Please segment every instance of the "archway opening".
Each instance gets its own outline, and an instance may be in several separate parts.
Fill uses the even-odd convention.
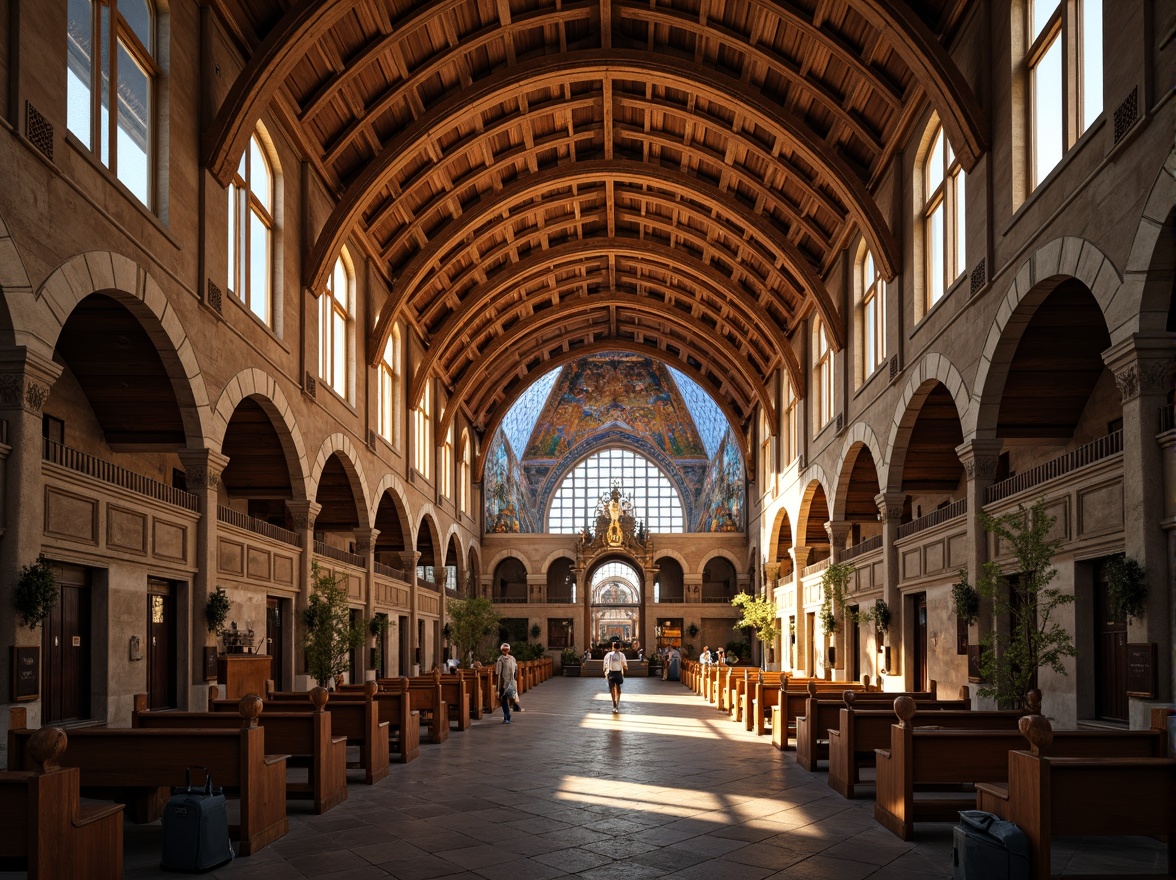
[[[608,643],[618,638],[626,647],[639,637],[643,578],[638,569],[628,562],[616,558],[603,563],[593,571],[589,579],[592,628],[592,635],[597,643]]]

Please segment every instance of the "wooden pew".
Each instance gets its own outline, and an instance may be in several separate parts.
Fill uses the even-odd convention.
[[[255,721],[262,708],[261,698],[251,694],[241,699],[239,729],[224,730],[210,729],[154,730],[142,729],[86,728],[71,730],[68,750],[61,758],[62,765],[79,768],[81,788],[116,792],[118,799],[148,793],[142,821],[158,820],[165,797],[160,797],[160,790],[185,784],[185,770],[190,766],[208,767],[214,781],[240,797],[239,855],[251,855],[284,835],[288,829],[286,810],[286,756],[266,754],[264,731]],[[22,715],[11,719],[8,744],[9,769],[32,769],[33,758],[28,746],[34,731],[24,728],[23,708],[11,710]]]
[[[27,746],[29,760],[35,769],[0,773],[0,870],[11,867],[27,871],[30,880],[50,880],[85,877],[91,880],[121,880],[123,873],[123,805],[79,805],[80,773],[76,767],[60,767],[60,759],[67,746],[67,736],[61,728],[43,727],[30,736]]]
[[[345,736],[350,745],[359,746],[360,761],[348,762],[347,769],[362,769],[366,785],[374,785],[388,775],[390,755],[395,754],[402,765],[421,754],[420,720],[401,705],[400,699],[383,706],[376,698],[379,688],[374,681],[365,681],[359,692],[349,693],[341,691],[330,692],[330,728],[335,736]],[[305,693],[293,691],[277,691],[266,694],[274,712],[307,712],[312,710]],[[209,701],[209,710],[226,712],[225,701]]]
[[[838,697],[848,690],[863,696],[868,693],[866,683],[821,681],[810,679],[803,679],[797,690],[797,684],[789,677],[782,677],[775,704],[765,708],[770,708],[772,745],[779,750],[789,750],[793,748],[789,742],[790,735],[795,737],[796,718],[804,712],[806,703],[810,693],[825,694],[831,697]],[[888,705],[892,705],[893,695],[887,700],[885,695],[878,694],[869,698],[883,700]]]
[[[408,695],[408,710],[418,713],[419,722],[422,727],[428,726],[428,734],[422,741],[434,744],[438,744],[447,740],[449,735],[449,706],[443,695],[441,683],[431,675],[409,678],[403,678],[390,680],[387,687],[381,689],[380,693]]]
[[[977,784],[977,808],[993,812],[1017,825],[1027,836],[1032,876],[1044,880],[1052,875],[1051,848],[1053,836],[1125,836],[1152,835],[1167,840],[1167,874],[1147,876],[1176,876],[1176,760],[1167,757],[1166,728],[1121,733],[1152,734],[1150,743],[1162,745],[1161,756],[1122,756],[1120,748],[1107,757],[1058,755],[1057,751],[1072,749],[1073,743],[1061,744],[1046,718],[1035,715],[1023,717],[1019,731],[1031,748],[1008,752],[1007,785]]]
[[[466,686],[469,693],[469,699],[470,715],[472,720],[480,720],[483,716],[485,711],[483,701],[480,681],[482,677],[477,669],[459,669],[455,673],[466,680]]]
[[[806,702],[804,714],[796,718],[796,763],[808,771],[818,770],[818,762],[830,760],[829,737],[840,728],[842,709],[857,705],[855,692],[845,690],[840,698],[811,694]],[[971,709],[971,700],[966,696],[968,689],[965,685],[961,690],[961,698],[956,700],[929,700],[916,698],[920,712],[939,710],[967,711]],[[876,701],[866,698],[863,705],[870,705]],[[893,709],[893,702],[889,712],[882,713],[889,716]]]
[[[316,687],[309,694],[309,701],[314,708],[312,712],[297,712],[263,711],[257,721],[265,731],[266,748],[288,754],[287,766],[307,767],[308,779],[306,783],[286,782],[286,798],[310,798],[315,812],[321,814],[347,799],[346,758],[347,736],[332,734],[331,713],[323,710],[329,695],[324,688]],[[239,718],[224,712],[204,712],[148,711],[146,693],[134,696],[133,728],[160,729],[185,729],[204,728],[235,729],[239,727]]]
[[[959,810],[975,808],[976,794],[968,787],[982,783],[1007,783],[1009,768],[1008,754],[1024,743],[1019,728],[990,730],[970,729],[920,728],[913,723],[917,710],[914,700],[902,696],[895,701],[895,712],[901,722],[891,726],[891,748],[877,750],[877,788],[874,819],[904,840],[912,840],[915,822],[957,820]],[[1167,754],[1166,731],[1055,730],[1052,753],[1064,757],[1147,757]],[[960,785],[961,798],[917,798],[922,789]]]
[[[466,678],[459,675],[444,675],[437,666],[430,674],[420,678],[429,679],[440,684],[442,697],[449,707],[448,714],[453,730],[464,731],[470,727],[473,710],[473,693]],[[382,693],[397,693],[400,689],[394,684],[398,679],[377,679],[376,683]],[[360,691],[359,685],[341,687],[341,693],[352,694]]]

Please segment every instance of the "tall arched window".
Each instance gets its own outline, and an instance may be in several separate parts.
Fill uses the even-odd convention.
[[[784,392],[782,430],[784,447],[782,451],[781,461],[783,467],[789,464],[799,455],[799,444],[797,426],[797,399],[791,381],[785,379],[784,386]]]
[[[653,462],[627,449],[610,448],[589,456],[567,473],[553,495],[548,514],[548,532],[571,534],[579,532],[586,526],[595,529],[595,512],[602,495],[610,491],[614,480],[619,481],[632,500],[635,518],[644,522],[648,531],[656,533],[675,533],[684,531],[684,518],[682,502],[672,482]]]
[[[270,160],[256,132],[252,137],[228,188],[228,287],[255,315],[269,326],[273,326],[272,285],[274,212],[274,177]]]
[[[453,498],[453,467],[454,427],[451,421],[442,444],[441,465],[441,471],[439,478],[441,495],[447,498]]]
[[[834,381],[833,376],[834,358],[820,318],[814,319],[813,332],[813,425],[815,431],[819,431],[832,419],[834,400],[833,389]]]
[[[378,417],[378,430],[381,436],[394,446],[398,446],[399,408],[401,367],[400,336],[398,328],[394,326],[386,344],[379,368]]]
[[[156,58],[156,13],[150,0],[69,0],[67,38],[67,128],[145,205],[154,208],[153,157],[156,127],[154,106],[156,83],[161,73]]]
[[[354,300],[354,274],[348,254],[345,249],[336,261],[333,271],[328,279],[327,290],[320,298],[319,342],[320,366],[320,376],[337,393],[346,399],[349,394],[348,376],[350,371],[351,351],[350,337],[352,321],[352,304]]]
[[[771,433],[769,420],[765,411],[761,408],[760,427],[760,459],[759,463],[761,486],[764,495],[771,493],[774,487],[774,471],[771,453]]]
[[[414,457],[416,470],[428,479],[432,479],[430,468],[432,459],[431,446],[431,422],[432,392],[431,383],[426,382],[424,391],[419,405],[414,411]]]
[[[855,287],[857,306],[855,312],[860,358],[860,366],[857,377],[860,384],[870,377],[886,358],[886,322],[885,281],[869,250],[863,246],[857,264],[857,277]]]
[[[936,304],[965,269],[965,173],[944,135],[942,126],[936,124],[930,140],[923,167],[923,190],[925,197],[922,213],[925,285],[924,312]]]
[[[459,508],[462,513],[470,513],[472,488],[471,483],[471,465],[472,457],[470,437],[468,431],[463,430],[461,438],[461,457],[459,473]]]

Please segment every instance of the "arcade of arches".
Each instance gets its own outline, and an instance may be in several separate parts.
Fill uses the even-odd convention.
[[[1056,586],[1076,598],[1061,622],[1082,648],[1063,674],[1041,672],[1046,712],[1063,725],[1086,719],[1141,726],[1151,705],[1172,700],[1176,496],[1173,92],[1176,7],[1151,0],[1115,0],[1115,29],[1097,24],[1111,0],[835,0],[343,2],[115,0],[23,5],[0,45],[0,384],[0,593],[42,553],[58,573],[62,596],[40,630],[0,614],[0,681],[10,682],[13,648],[40,648],[40,678],[3,698],[29,707],[30,721],[127,723],[134,693],[158,707],[202,705],[218,640],[204,622],[209,596],[223,588],[235,627],[269,656],[280,688],[307,685],[300,624],[315,566],[345,583],[355,619],[383,618],[348,674],[426,672],[447,658],[446,603],[463,596],[489,597],[509,624],[552,654],[606,638],[699,649],[740,639],[730,598],[751,591],[774,601],[783,635],[753,659],[813,675],[870,676],[890,690],[968,685],[978,637],[1007,624],[986,604],[970,627],[957,622],[949,596],[960,571],[1012,560],[980,522],[1043,498],[1060,545]],[[852,624],[834,654],[819,619],[821,572],[832,562],[852,562],[851,610],[888,604],[889,631]],[[1106,613],[1106,561],[1124,553],[1144,566],[1148,591],[1144,613],[1122,621]],[[1052,73],[1053,39],[1068,41],[1054,108],[1027,96]],[[1156,645],[1155,664],[1127,695],[1127,645]],[[100,62],[111,15],[122,60],[112,75]]]

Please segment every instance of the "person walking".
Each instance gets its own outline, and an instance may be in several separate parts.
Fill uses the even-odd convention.
[[[613,641],[612,650],[605,655],[603,663],[605,677],[609,684],[609,689],[613,704],[613,713],[619,712],[619,702],[624,673],[627,669],[627,661],[624,654],[620,649],[620,641]]]
[[[519,712],[523,711],[517,700],[517,662],[510,652],[510,644],[504,642],[500,647],[500,655],[495,662],[495,671],[498,682],[498,693],[504,717],[502,723],[506,724],[510,723],[510,716],[512,707]]]

